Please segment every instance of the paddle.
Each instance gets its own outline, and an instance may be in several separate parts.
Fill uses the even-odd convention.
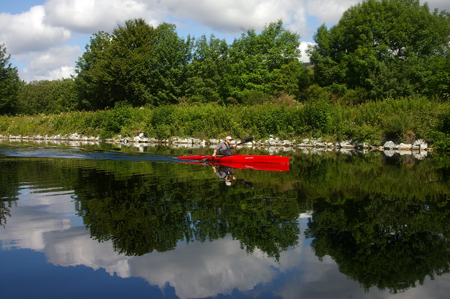
[[[242,145],[240,144],[246,143],[252,141],[253,141],[254,137],[255,136],[250,136],[245,138],[238,144],[236,145]]]
[[[245,138],[239,143],[235,146],[239,145],[252,141],[253,141],[254,137],[255,136],[249,136]],[[205,162],[211,158],[206,158],[199,161],[202,163]],[[223,157],[221,154],[219,157]],[[212,157],[213,159],[214,161],[214,157]],[[217,154],[216,157],[218,157]]]

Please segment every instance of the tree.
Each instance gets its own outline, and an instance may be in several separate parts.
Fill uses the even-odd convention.
[[[250,92],[255,91],[269,95],[275,95],[287,89],[291,80],[287,74],[293,73],[282,67],[292,63],[297,63],[297,67],[301,66],[298,60],[300,57],[299,43],[300,35],[285,29],[281,20],[270,24],[258,35],[254,29],[249,29],[246,34],[242,34],[241,38],[235,40],[229,49],[229,55],[227,65],[227,71],[225,76],[226,90],[227,95],[242,101]],[[281,72],[283,80],[279,82]]]
[[[187,72],[186,89],[185,94],[194,101],[209,102],[219,101],[223,96],[223,79],[228,53],[228,46],[225,40],[221,40],[212,35],[209,40],[203,34],[195,43],[192,61],[187,67]]]
[[[75,81],[79,105],[79,109],[85,109],[104,108],[109,102],[109,95],[106,94],[107,90],[105,90],[107,84],[106,80],[101,79],[105,75],[100,65],[105,58],[106,54],[106,49],[110,46],[112,37],[107,32],[100,31],[90,38],[90,44],[86,45],[86,51],[78,60],[76,64],[76,70],[77,76]]]
[[[18,71],[16,67],[12,67],[11,63],[9,63],[10,55],[6,55],[6,49],[3,43],[0,47],[0,114],[15,114],[17,100],[21,84],[18,74]]]
[[[48,114],[72,111],[76,109],[77,105],[76,93],[74,89],[74,80],[69,78],[59,80],[54,80],[50,81],[46,80],[35,81],[24,84],[18,98],[17,113],[28,115],[34,115],[42,113]]]
[[[180,38],[176,32],[176,25],[164,23],[155,28],[156,35],[156,39],[154,47],[154,65],[151,74],[152,80],[151,91],[154,98],[154,104],[157,105],[178,103],[178,99],[184,95],[184,88],[186,80],[186,67],[191,61],[193,41],[189,35],[186,41]]]
[[[150,73],[153,68],[153,54],[155,35],[155,30],[142,19],[128,20],[124,25],[114,29],[112,35],[102,32],[96,34],[87,48],[87,52],[80,59],[77,63],[79,78],[78,85],[82,95],[82,101],[89,108],[101,109],[107,107],[112,107],[118,102],[128,102],[135,106],[146,104],[152,97],[149,87],[151,78]]]
[[[171,103],[175,103],[181,95],[181,87],[184,81],[184,67],[189,61],[189,37],[187,42],[179,38],[175,31],[175,26],[166,23],[159,25],[156,29],[149,25],[143,19],[127,20],[124,26],[119,26],[110,34],[103,32],[95,33],[82,57],[77,61],[77,89],[80,94],[81,108],[102,109],[106,107],[112,107],[119,102],[126,102],[135,106],[139,106],[147,104],[157,105]]]
[[[448,16],[445,12],[439,14],[437,10],[431,13],[427,4],[421,6],[419,0],[368,0],[353,6],[345,12],[337,25],[332,27],[328,30],[325,25],[319,27],[314,37],[316,45],[310,49],[311,61],[314,65],[315,80],[322,86],[329,86],[333,84],[341,84],[350,89],[362,87],[369,91],[373,98],[391,96],[404,96],[421,89],[424,83],[424,78],[417,77],[414,68],[431,57],[435,55],[443,55],[449,39],[450,24]],[[392,92],[383,93],[395,81]]]

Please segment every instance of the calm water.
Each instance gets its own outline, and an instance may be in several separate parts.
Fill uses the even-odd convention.
[[[148,148],[139,152],[132,148],[116,148],[108,144],[74,147],[63,145],[14,144],[2,142],[0,146],[0,287],[3,298],[287,298],[447,298],[450,291],[449,263],[450,259],[450,157],[442,153],[422,156],[376,153],[347,153],[327,152],[319,153],[289,152],[277,154],[291,157],[290,171],[260,171],[249,169],[230,169],[235,176],[230,187],[217,176],[211,166],[179,163],[174,156],[209,153],[209,149],[171,149],[163,147]],[[242,149],[242,153],[267,153],[262,150]]]

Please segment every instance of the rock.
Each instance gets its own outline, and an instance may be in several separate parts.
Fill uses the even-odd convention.
[[[382,146],[386,149],[397,149],[398,147],[395,143],[391,141],[388,141]]]
[[[412,149],[412,145],[410,144],[399,143],[401,144],[398,147],[399,150],[403,151],[407,151]]]
[[[341,148],[348,149],[352,148],[353,150],[354,146],[351,141],[352,140],[348,140],[346,141],[342,141],[339,145]]]

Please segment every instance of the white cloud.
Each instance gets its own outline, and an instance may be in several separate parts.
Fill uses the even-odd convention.
[[[300,46],[301,56],[300,60],[303,62],[308,62],[310,61],[309,56],[306,52],[309,46],[314,45],[314,43],[308,42],[301,42]]]
[[[95,33],[101,30],[111,32],[119,24],[123,24],[125,20],[139,18],[143,18],[149,23],[154,24],[158,24],[160,20],[166,16],[165,12],[158,8],[159,4],[150,9],[142,2],[134,0],[117,1],[105,0],[50,0],[45,3],[46,17],[46,23],[53,26],[62,26],[76,33],[89,34]]]
[[[142,18],[154,26],[163,22],[174,23],[184,32],[198,37],[203,34],[208,35],[213,32],[224,35],[231,40],[250,28],[260,30],[270,23],[282,19],[286,28],[301,35],[302,40],[309,41],[319,25],[325,22],[329,28],[337,23],[346,9],[362,1],[354,0],[246,0],[193,0],[189,1],[171,0],[42,0],[43,4],[31,7],[29,11],[14,15],[7,13],[0,13],[0,43],[5,43],[8,54],[12,54],[12,59],[30,64],[24,69],[18,70],[25,81],[65,77],[74,73],[74,62],[78,57],[73,57],[71,63],[63,62],[57,63],[55,54],[51,49],[61,47],[69,41],[73,43],[73,34],[80,34],[88,36],[101,30],[109,32],[128,19]],[[428,1],[431,11],[435,8],[450,10],[450,0],[430,0]],[[44,61],[46,56],[54,56],[53,69],[50,60]],[[303,52],[301,60],[305,61],[307,56]],[[26,55],[30,60],[25,60]],[[86,45],[78,45],[82,48]]]
[[[75,60],[82,55],[82,50],[77,46],[67,46],[54,47],[42,52],[35,52],[25,55],[14,55],[13,58],[19,61],[28,61],[28,66],[24,69],[19,71],[20,78],[26,81],[41,80],[52,80],[64,78],[68,78],[74,73],[75,67]]]
[[[326,23],[330,25],[336,24],[342,16],[343,13],[353,5],[363,1],[353,0],[343,0],[339,1],[333,0],[315,0],[313,1],[309,0],[306,4],[306,8],[308,15],[316,17],[320,23]]]
[[[305,18],[303,6],[302,2],[291,0],[281,0],[277,1],[271,0],[249,0],[245,1],[235,0],[210,1],[202,0],[193,0],[188,2],[176,0],[163,1],[169,13],[175,17],[181,19],[192,19],[216,31],[232,33],[238,33],[246,30],[251,27],[257,30],[263,29],[264,26],[272,22],[282,19],[285,24],[290,24],[294,19],[298,22],[304,22]]]
[[[0,14],[0,40],[6,45],[8,54],[18,54],[44,50],[67,41],[71,36],[70,31],[62,27],[54,27],[44,24],[45,11],[43,6],[34,6],[27,12],[17,15],[12,15],[4,13]]]

